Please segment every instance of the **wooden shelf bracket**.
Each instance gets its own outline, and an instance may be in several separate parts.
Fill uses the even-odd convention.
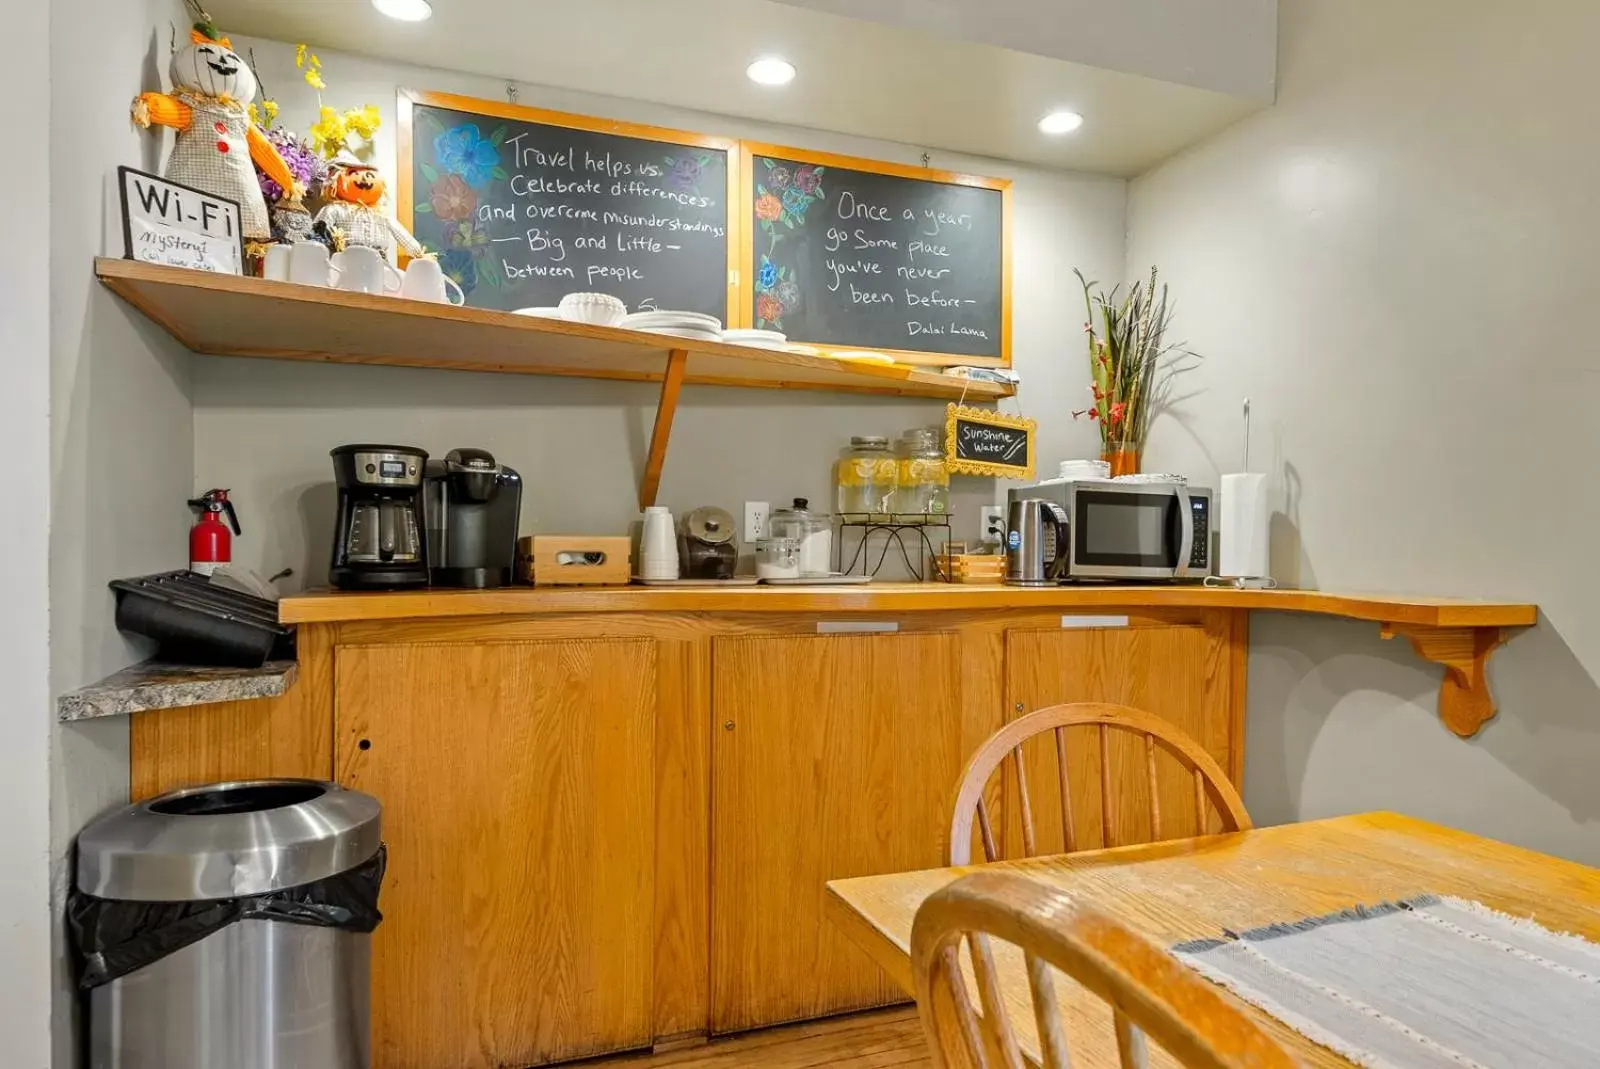
[[[1419,657],[1444,666],[1445,672],[1440,689],[1438,711],[1441,719],[1448,728],[1462,738],[1472,737],[1497,711],[1488,685],[1487,664],[1490,654],[1510,637],[1509,629],[1494,627],[1423,627],[1385,622],[1381,627],[1382,637],[1387,640],[1402,635],[1409,639]]]
[[[688,352],[682,349],[675,349],[670,352],[664,376],[646,464],[639,491],[639,506],[641,511],[655,504],[676,409],[688,362]]]

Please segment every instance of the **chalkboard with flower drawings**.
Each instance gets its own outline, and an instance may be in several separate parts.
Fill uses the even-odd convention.
[[[902,354],[925,363],[954,364],[970,362],[1009,364],[1009,181],[979,178],[787,148],[745,144],[742,163],[746,171],[747,276],[752,281],[744,307],[753,327],[782,331],[792,341],[831,347],[872,349]]]
[[[730,235],[730,204],[737,196],[735,141],[444,94],[408,93],[400,100],[398,215],[463,290],[470,306],[504,310],[555,305],[568,292],[603,292],[621,298],[630,308],[692,311],[730,319],[730,258],[739,248]]]

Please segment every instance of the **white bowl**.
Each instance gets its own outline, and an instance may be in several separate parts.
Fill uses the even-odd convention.
[[[616,326],[627,314],[626,304],[612,295],[596,293],[573,293],[563,297],[558,305],[564,318],[570,321],[603,326]]]

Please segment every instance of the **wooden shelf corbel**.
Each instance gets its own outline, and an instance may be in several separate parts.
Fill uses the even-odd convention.
[[[1445,725],[1461,738],[1471,738],[1497,711],[1488,685],[1487,662],[1492,652],[1510,637],[1509,629],[1497,627],[1431,627],[1383,622],[1380,633],[1385,640],[1401,635],[1409,639],[1419,657],[1445,667],[1439,698],[1438,712]]]
[[[639,504],[641,511],[655,504],[674,418],[688,362],[688,351],[681,349],[675,349],[670,352],[661,386],[661,391],[648,454],[639,492]]]

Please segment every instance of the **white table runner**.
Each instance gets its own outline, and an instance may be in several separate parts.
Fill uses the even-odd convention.
[[[1370,1069],[1589,1069],[1600,1066],[1600,946],[1460,899],[1425,896],[1234,934],[1230,938],[1186,943],[1172,949],[1182,961],[1307,1037]]]

